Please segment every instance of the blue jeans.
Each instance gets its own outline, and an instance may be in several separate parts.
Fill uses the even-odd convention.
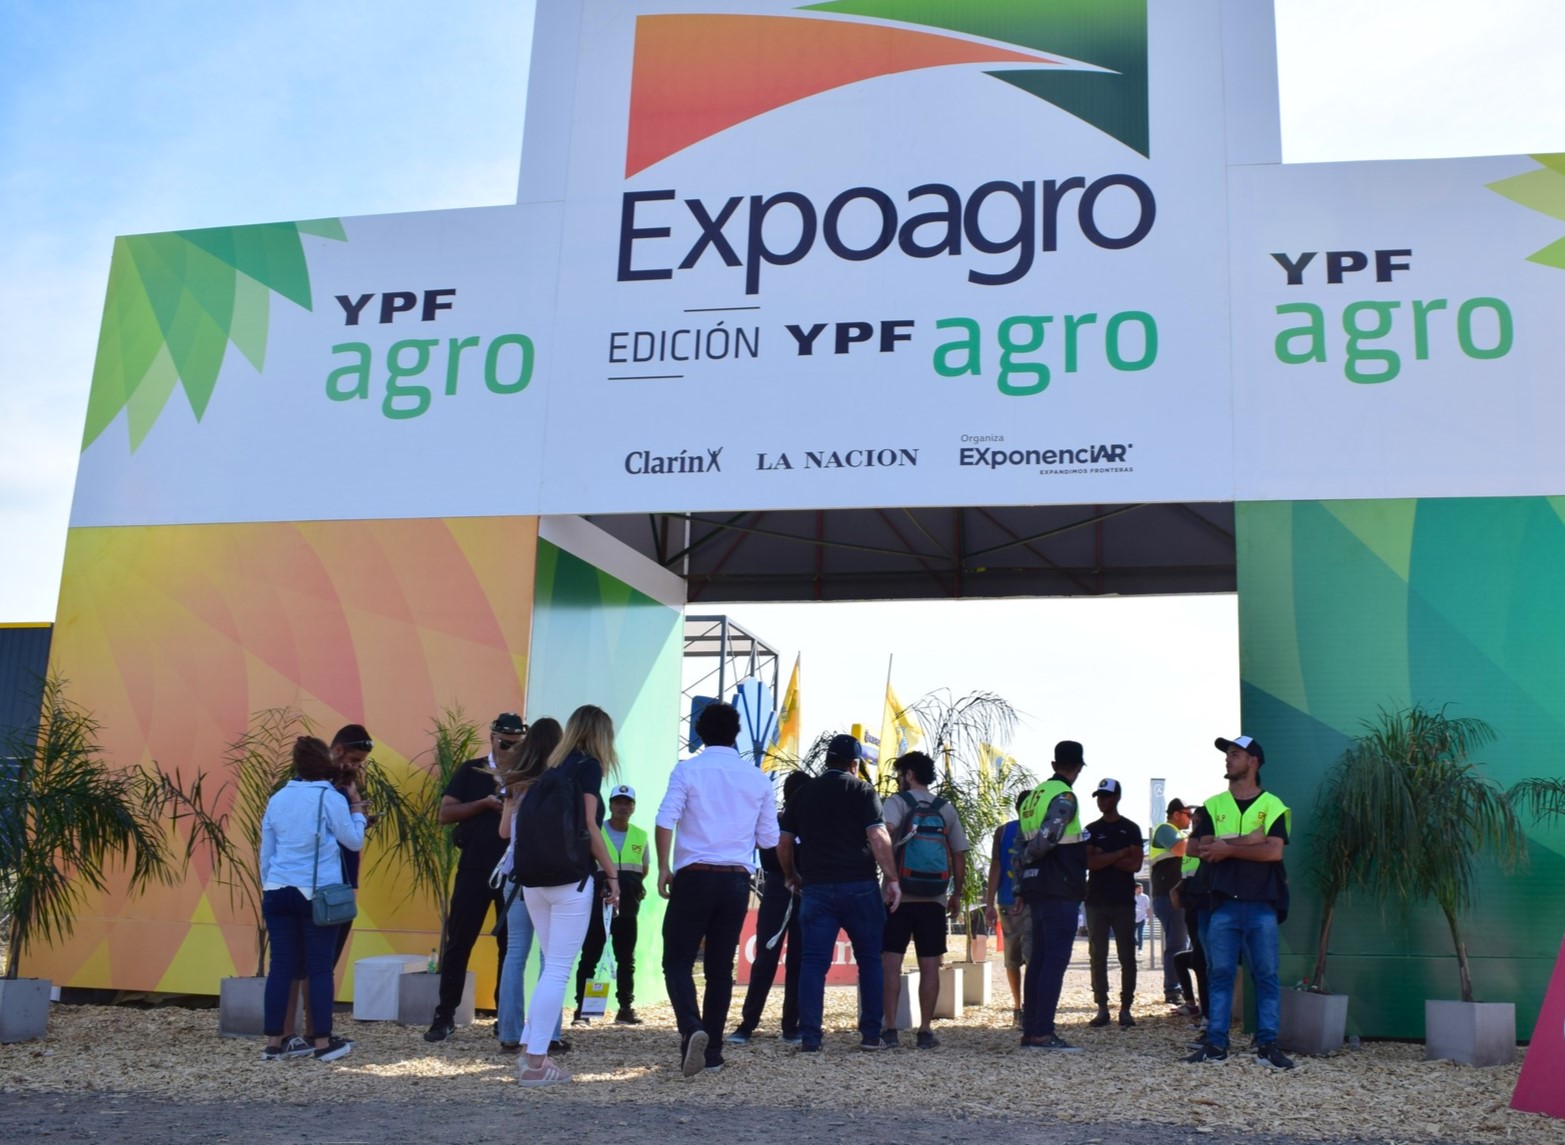
[[[1276,911],[1271,903],[1224,900],[1211,912],[1205,940],[1210,984],[1209,1021],[1207,1039],[1213,1046],[1224,1047],[1228,1045],[1233,1002],[1234,984],[1241,948],[1252,975],[1257,1008],[1257,1041],[1264,1046],[1277,1040],[1280,1017],[1280,985],[1278,973],[1279,935]]]
[[[508,936],[497,1001],[498,1037],[503,1046],[520,1044],[525,1021],[525,964],[534,941],[535,930],[522,894],[518,892],[506,913],[506,927]],[[558,1040],[562,1031],[558,1015],[553,1039]],[[540,968],[543,956],[540,949]]]
[[[1162,956],[1163,978],[1163,990],[1165,999],[1176,999],[1183,992],[1174,961],[1175,956],[1189,947],[1189,938],[1183,911],[1173,906],[1169,895],[1159,895],[1152,898],[1152,910],[1164,934],[1164,948]]]
[[[1023,1034],[1027,1037],[1047,1037],[1055,1034],[1055,1015],[1077,931],[1079,903],[1071,899],[1043,898],[1030,901],[1032,925],[1032,959],[1027,963],[1023,994]]]
[[[804,1045],[820,1046],[822,1040],[825,980],[832,961],[838,929],[847,932],[857,964],[860,1012],[859,1029],[864,1038],[878,1039],[882,1030],[883,998],[882,940],[886,914],[878,882],[872,879],[804,885],[800,902],[800,921],[803,951],[799,991],[799,1032]]]
[[[331,1036],[334,987],[333,974],[339,926],[320,927],[314,924],[311,903],[296,887],[263,891],[262,911],[270,948],[270,959],[264,997],[264,1033],[269,1037],[282,1036],[291,982],[301,977],[306,979],[311,1018],[317,1027],[306,1035],[311,1040]]]

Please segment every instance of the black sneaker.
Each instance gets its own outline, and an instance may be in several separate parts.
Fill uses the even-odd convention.
[[[497,1052],[502,1056],[518,1056],[521,1052],[522,1048],[519,1043],[511,1043],[501,1042]]]
[[[448,1038],[454,1031],[454,1022],[450,1019],[435,1018],[428,1030],[422,1035],[425,1041],[431,1043],[438,1043]]]
[[[1122,1008],[1119,1014],[1118,1021],[1119,1025],[1124,1028],[1129,1028],[1134,1027],[1136,1023],[1129,1008]]]
[[[938,1040],[931,1031],[922,1031],[917,1034],[917,1039],[916,1044],[918,1049],[923,1050],[937,1048],[940,1044]]]
[[[862,1051],[871,1052],[883,1050],[892,1047],[880,1037],[865,1035],[861,1037],[860,1048]]]
[[[635,1026],[643,1024],[643,1020],[638,1017],[632,1007],[626,1006],[619,1009],[614,1019],[615,1024]]]
[[[801,1042],[798,1052],[805,1053],[817,1053],[821,1052],[822,1047],[820,1043]]]
[[[590,1019],[583,1014],[580,1010],[574,1012],[571,1022],[572,1027],[585,1027],[590,1025]]]
[[[752,1039],[752,1031],[742,1027],[738,1027],[724,1039],[726,1044],[741,1045],[748,1045]]]
[[[328,1045],[323,1048],[318,1047],[313,1050],[313,1056],[315,1060],[325,1062],[334,1061],[346,1056],[351,1052],[354,1046],[354,1041],[341,1039],[334,1036],[329,1039]]]
[[[1097,1028],[1108,1026],[1111,1020],[1109,1012],[1106,1007],[1100,1007],[1095,1017],[1090,1020],[1088,1024],[1092,1027]]]
[[[882,1031],[879,1039],[883,1046],[878,1048],[899,1048],[899,1034],[897,1030],[893,1029],[886,1029]]]
[[[1294,1068],[1295,1063],[1280,1051],[1276,1043],[1267,1043],[1257,1047],[1256,1052],[1257,1059],[1263,1063],[1279,1069],[1290,1069]]]
[[[554,1039],[550,1042],[547,1053],[551,1055],[562,1055],[570,1052],[572,1047],[570,1042],[563,1039]]]
[[[687,1079],[703,1071],[705,1067],[706,1053],[709,1037],[705,1031],[698,1029],[691,1034],[687,1042],[682,1059],[682,1072]]]
[[[783,1042],[796,1045],[802,1043],[803,1039],[801,1034],[796,1031],[792,1033],[784,1033],[780,1034],[780,1038]]]
[[[1181,1059],[1183,1063],[1192,1064],[1207,1062],[1225,1062],[1228,1058],[1228,1051],[1226,1047],[1220,1047],[1208,1042],[1203,1042],[1199,1049],[1193,1053]]]

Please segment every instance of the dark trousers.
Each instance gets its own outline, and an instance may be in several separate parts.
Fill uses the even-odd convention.
[[[1153,896],[1152,910],[1162,929],[1165,943],[1162,957],[1164,994],[1166,999],[1177,1002],[1181,987],[1174,960],[1175,955],[1189,946],[1189,936],[1186,929],[1184,912],[1173,906],[1170,895]]]
[[[721,1064],[722,1041],[732,996],[735,955],[749,901],[750,877],[745,871],[703,871],[684,869],[675,873],[663,925],[665,987],[677,1020],[682,1049],[696,1029],[704,1029],[708,1036],[707,1065]],[[705,997],[698,1003],[693,973],[695,962],[704,939],[704,963]]]
[[[1134,903],[1112,906],[1102,906],[1089,903],[1085,906],[1088,930],[1089,956],[1092,989],[1097,1006],[1107,1006],[1109,994],[1108,968],[1107,964],[1109,939],[1112,934],[1120,967],[1120,1000],[1122,1008],[1130,1008],[1136,989],[1137,969],[1134,930]]]
[[[619,1007],[624,1010],[632,1007],[634,998],[635,947],[638,935],[639,901],[625,896],[611,925],[613,953],[616,965],[616,994]],[[580,1012],[587,982],[594,976],[607,941],[604,928],[600,901],[599,907],[590,913],[588,930],[578,964],[575,996],[576,1010]]]
[[[800,1032],[804,1046],[819,1046],[822,1040],[825,982],[834,954],[838,929],[848,934],[858,972],[859,1012],[858,1028],[864,1040],[879,1041],[884,1011],[882,947],[887,914],[879,882],[874,879],[805,884],[798,904],[801,915]]]
[[[802,966],[802,939],[801,904],[791,893],[781,875],[768,873],[757,917],[754,958],[739,1028],[752,1033],[758,1026],[786,945],[786,961],[781,1031],[785,1037],[795,1036],[799,1027],[798,996],[800,971]],[[765,945],[781,928],[791,902],[793,908],[784,938],[771,950]]]
[[[1027,963],[1024,984],[1024,1009],[1023,1032],[1026,1037],[1047,1037],[1055,1034],[1055,1015],[1077,930],[1079,903],[1071,899],[1039,898],[1030,901],[1032,925],[1032,960]]]
[[[264,996],[264,1033],[269,1037],[282,1035],[291,984],[297,978],[306,978],[310,1014],[316,1028],[306,1035],[311,1039],[330,1036],[332,1029],[333,997],[333,959],[338,926],[315,926],[310,901],[295,887],[263,891],[262,911],[270,949],[270,958]]]
[[[489,870],[459,867],[455,877],[441,965],[439,999],[433,1021],[452,1020],[461,1002],[471,951],[484,926],[490,907],[494,908],[497,921],[494,933],[498,947],[496,991],[498,996],[499,977],[506,953],[505,906],[504,891],[489,886]]]
[[[1189,908],[1184,911],[1187,929],[1191,940],[1191,948],[1176,955],[1176,965],[1179,970],[1182,987],[1187,997],[1198,1004],[1200,1015],[1207,1015],[1209,987],[1205,949],[1201,939],[1200,912],[1194,908]],[[1190,981],[1193,973],[1194,982]]]

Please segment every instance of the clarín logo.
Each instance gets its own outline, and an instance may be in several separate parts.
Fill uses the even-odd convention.
[[[1149,156],[1146,0],[835,0],[805,6],[788,15],[726,14],[672,14],[637,18],[625,169],[626,178],[721,131],[801,99],[878,77],[942,66],[971,65],[1078,118],[1144,156]]]

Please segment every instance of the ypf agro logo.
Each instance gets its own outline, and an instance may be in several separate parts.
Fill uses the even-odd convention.
[[[835,0],[801,7],[794,15],[678,14],[641,16],[637,19],[625,170],[626,178],[717,133],[791,103],[873,78],[929,68],[964,64],[984,67],[989,75],[1064,110],[1144,156],[1149,156],[1146,0]]]

